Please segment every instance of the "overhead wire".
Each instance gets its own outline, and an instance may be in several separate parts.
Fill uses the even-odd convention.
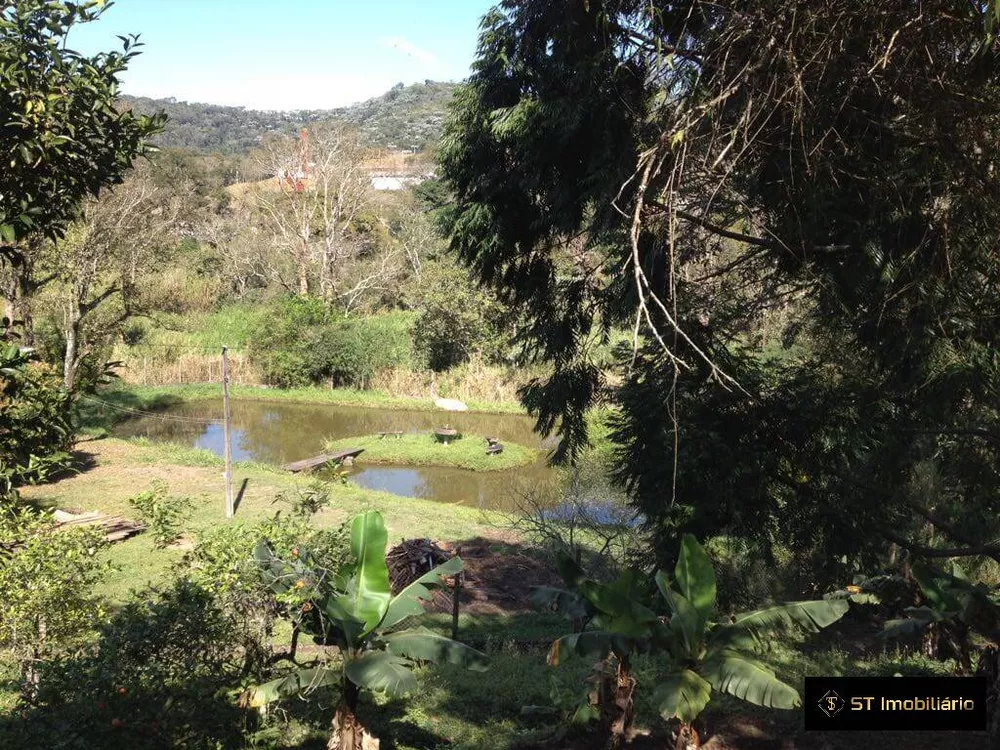
[[[206,419],[176,415],[170,415],[119,405],[94,397],[85,395],[80,398],[110,409],[116,411],[137,416],[181,423],[207,425],[224,423],[222,419]]]
[[[189,344],[175,343],[164,343],[140,342],[135,344],[126,345],[129,349],[138,350],[149,348],[184,350],[203,352],[210,352],[218,354],[222,348],[221,346],[202,346]],[[236,354],[241,354],[247,351],[245,348],[233,348],[227,347],[229,353]]]

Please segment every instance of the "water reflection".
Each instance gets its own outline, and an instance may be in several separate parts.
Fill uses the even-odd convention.
[[[447,423],[464,433],[493,436],[544,450],[548,447],[533,430],[533,420],[523,416],[374,409],[276,402],[236,401],[231,404],[233,460],[281,464],[320,454],[326,440],[394,431],[425,432]],[[499,472],[481,473],[446,467],[409,467],[366,465],[361,460],[352,470],[350,479],[365,487],[401,495],[485,508],[513,508],[518,504],[520,488],[528,486],[539,492],[549,492],[557,483],[557,475],[540,460],[537,464]],[[164,409],[159,416],[129,420],[118,427],[114,434],[125,437],[143,436],[156,441],[173,442],[209,450],[221,456],[224,452],[221,399],[188,402]]]

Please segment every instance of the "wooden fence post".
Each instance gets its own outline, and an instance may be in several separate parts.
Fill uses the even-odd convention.
[[[452,599],[453,599],[451,636],[452,640],[458,640],[458,624],[460,600],[463,580],[464,572],[457,572],[454,577],[454,581]],[[456,550],[457,557],[459,550]]]
[[[222,375],[224,410],[224,444],[225,468],[224,472],[225,484],[225,518],[232,518],[235,513],[235,506],[232,481],[231,423],[231,416],[229,400],[229,382],[227,347],[222,347]]]

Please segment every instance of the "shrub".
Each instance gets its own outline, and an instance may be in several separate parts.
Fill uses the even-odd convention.
[[[409,368],[412,363],[412,350],[410,332],[412,315],[394,313],[364,318],[344,320],[338,322],[329,340],[330,376],[332,384],[363,388],[368,385],[377,372],[393,368]]]
[[[538,587],[535,602],[564,614],[585,625],[553,642],[548,661],[555,667],[574,656],[601,658],[594,676],[599,688],[589,695],[590,714],[601,721],[599,732],[606,733],[616,747],[628,735],[634,716],[634,694],[638,685],[633,670],[633,658],[643,652],[663,661],[669,671],[658,684],[654,698],[663,719],[680,721],[680,736],[699,748],[698,734],[693,725],[715,694],[727,694],[756,705],[785,709],[801,707],[801,698],[794,688],[780,680],[757,652],[772,640],[783,639],[791,626],[811,634],[839,620],[850,608],[846,599],[790,602],[728,617],[718,612],[717,583],[711,559],[692,535],[683,536],[673,578],[663,569],[650,576],[628,569],[614,582],[605,585],[587,577],[582,568],[568,555],[561,555],[557,565],[568,589]],[[656,589],[660,596],[649,596]]]
[[[184,524],[191,510],[191,499],[186,497],[168,496],[168,485],[156,479],[146,491],[138,494],[129,499],[129,505],[137,511],[142,521],[146,523],[157,547],[164,548],[179,538]]]
[[[0,500],[19,484],[44,481],[51,474],[67,466],[70,459],[68,451],[73,439],[70,417],[71,399],[63,388],[60,376],[53,368],[34,361],[29,353],[21,351],[19,345],[3,341],[3,328],[0,326]]]
[[[247,691],[241,703],[249,707],[263,707],[279,699],[331,685],[341,688],[328,747],[356,750],[369,746],[370,737],[356,714],[362,688],[398,697],[416,691],[417,681],[411,670],[423,662],[441,661],[479,671],[489,668],[485,655],[467,646],[420,627],[400,628],[401,624],[424,613],[423,602],[430,598],[432,589],[446,586],[445,577],[457,575],[463,568],[461,558],[455,557],[429,571],[394,596],[391,590],[386,555],[388,535],[382,516],[375,510],[354,516],[351,523],[351,563],[337,576],[328,576],[308,554],[295,554],[290,560],[276,555],[275,550],[264,541],[257,547],[256,558],[277,600],[282,602],[295,634],[303,631],[319,644],[338,647],[340,658],[335,661],[323,660]]]
[[[296,487],[282,492],[277,495],[274,502],[287,504],[293,516],[307,518],[327,506],[331,500],[328,486],[324,482],[314,481],[306,487]]]
[[[508,323],[499,304],[490,296],[474,287],[466,272],[456,267],[442,265],[429,268],[423,281],[423,287],[418,304],[421,312],[414,325],[414,349],[425,365],[436,371],[443,371],[465,362],[475,353],[480,352],[494,359],[499,350],[501,337],[498,332]]]
[[[127,747],[135,750],[174,747],[198,748],[243,747],[241,724],[248,719],[225,694],[242,679],[242,657],[232,638],[229,622],[207,592],[185,580],[177,580],[164,589],[138,590],[100,629],[94,646],[51,663],[44,669],[39,705],[17,722],[0,728],[0,735],[14,747]]]
[[[410,365],[410,317],[399,313],[368,318],[341,318],[325,303],[319,299],[295,297],[280,300],[269,315],[264,316],[250,338],[251,357],[261,368],[268,384],[284,387],[300,387],[323,382],[336,386],[364,387],[379,370],[395,367],[405,367]]]
[[[289,297],[277,302],[269,315],[263,316],[259,324],[250,336],[250,356],[260,365],[267,383],[283,387],[301,387],[317,382],[325,376],[328,370],[327,352],[330,342],[325,340],[332,322],[332,314],[327,305],[317,298]]]
[[[135,346],[140,344],[146,339],[148,332],[146,325],[141,321],[129,321],[122,327],[121,334],[122,342],[128,346]]]
[[[102,611],[92,589],[103,577],[109,566],[97,554],[107,541],[100,530],[81,528],[52,533],[55,523],[51,516],[23,508],[0,510],[0,589],[3,605],[0,609],[0,650],[10,650],[20,665],[24,694],[33,701],[39,686],[39,666],[65,648],[73,645],[99,621]]]
[[[307,515],[293,513],[286,516],[279,515],[259,523],[213,527],[201,533],[193,550],[187,554],[180,564],[180,576],[208,592],[229,621],[234,639],[245,655],[245,673],[252,673],[264,667],[271,659],[270,640],[274,623],[281,610],[263,579],[254,557],[254,548],[263,540],[267,540],[273,548],[288,558],[295,558],[307,551],[310,558],[332,575],[345,566],[350,558],[349,531],[346,527],[316,531],[309,526]]]

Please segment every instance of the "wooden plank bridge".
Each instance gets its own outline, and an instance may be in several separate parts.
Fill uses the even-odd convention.
[[[342,461],[347,464],[352,463],[354,458],[364,451],[364,449],[348,449],[333,453],[321,454],[317,456],[286,464],[282,468],[287,471],[294,472],[308,471],[323,465],[329,462],[335,462]]]

